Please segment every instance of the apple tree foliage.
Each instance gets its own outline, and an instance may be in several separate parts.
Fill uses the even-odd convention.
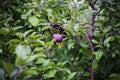
[[[0,3],[0,80],[120,80],[120,0],[1,0]],[[55,34],[60,34],[63,36],[63,40],[60,43],[51,37]],[[92,47],[94,49],[91,51]]]

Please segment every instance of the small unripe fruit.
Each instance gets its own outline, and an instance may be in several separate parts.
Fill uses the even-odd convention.
[[[61,42],[63,40],[63,36],[60,34],[53,34],[53,36],[52,36],[57,42]]]

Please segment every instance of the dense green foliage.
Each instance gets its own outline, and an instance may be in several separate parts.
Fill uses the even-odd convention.
[[[88,0],[1,0],[0,3],[0,80],[10,80],[8,79],[15,80],[90,80],[91,75],[90,70],[91,72],[91,66],[94,70],[95,74],[95,80],[120,80],[120,22],[120,0],[92,0],[95,2],[95,6],[96,10],[92,10],[90,5]],[[94,23],[95,28],[93,34],[92,43],[95,48],[94,52],[91,52],[91,47],[89,44],[89,39],[84,35],[90,32],[90,28],[91,16],[97,13]],[[52,38],[53,34],[58,34],[56,33],[63,35],[63,42],[57,42]],[[94,59],[92,61],[91,59],[94,55]]]

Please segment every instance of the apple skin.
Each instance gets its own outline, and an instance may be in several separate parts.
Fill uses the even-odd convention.
[[[61,42],[63,40],[63,36],[60,34],[53,34],[52,38],[54,38],[57,42]]]

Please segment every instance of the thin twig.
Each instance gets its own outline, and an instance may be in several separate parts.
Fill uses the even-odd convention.
[[[12,79],[13,80],[17,80],[18,74],[26,67],[24,65],[22,66],[17,67],[16,71]]]

